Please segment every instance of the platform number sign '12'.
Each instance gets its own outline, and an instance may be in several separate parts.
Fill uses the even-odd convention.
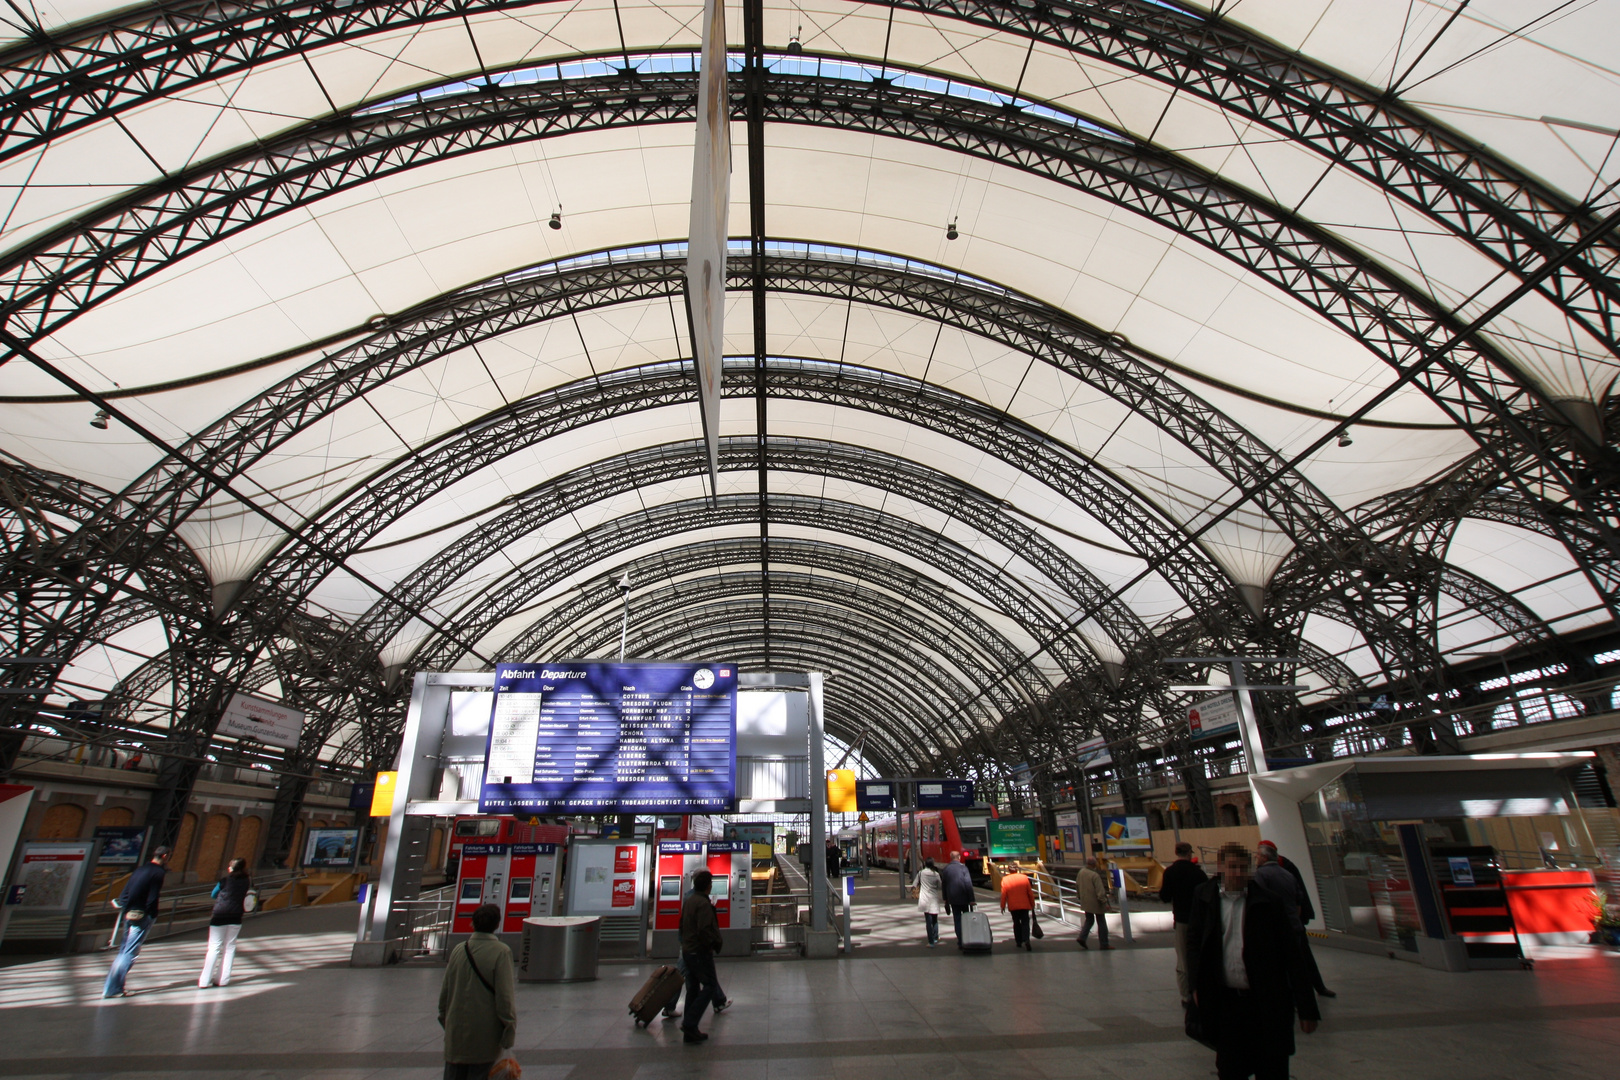
[[[699,813],[728,811],[735,807],[736,664],[730,663],[615,663],[572,661],[555,663],[497,666],[479,809],[483,813],[518,814],[572,812]]]

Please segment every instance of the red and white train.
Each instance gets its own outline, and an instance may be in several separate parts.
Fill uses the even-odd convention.
[[[961,810],[920,810],[915,813],[917,845],[915,864],[919,867],[924,859],[932,858],[938,866],[948,862],[952,851],[961,852],[963,862],[976,878],[984,876],[988,849],[987,821],[997,816],[994,807],[981,805]],[[865,825],[866,860],[872,865],[898,869],[903,859],[912,859],[910,814],[876,820]],[[838,840],[846,852],[855,852],[862,843],[862,831],[858,826],[839,831]]]

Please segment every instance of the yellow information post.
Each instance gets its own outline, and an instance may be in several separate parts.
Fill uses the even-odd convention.
[[[827,809],[833,812],[846,813],[856,811],[855,771],[847,769],[833,769],[826,772],[827,788]]]
[[[395,790],[398,777],[397,771],[385,771],[376,774],[370,809],[370,817],[390,817],[392,813]]]

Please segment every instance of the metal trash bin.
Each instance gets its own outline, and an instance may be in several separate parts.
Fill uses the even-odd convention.
[[[597,978],[601,917],[531,917],[523,920],[521,953],[517,967],[518,981],[565,982],[592,980]]]

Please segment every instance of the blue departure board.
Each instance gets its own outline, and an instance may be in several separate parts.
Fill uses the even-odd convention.
[[[683,813],[727,811],[735,806],[736,665],[731,663],[623,663],[579,662],[497,665],[479,812],[505,814],[587,812]]]

